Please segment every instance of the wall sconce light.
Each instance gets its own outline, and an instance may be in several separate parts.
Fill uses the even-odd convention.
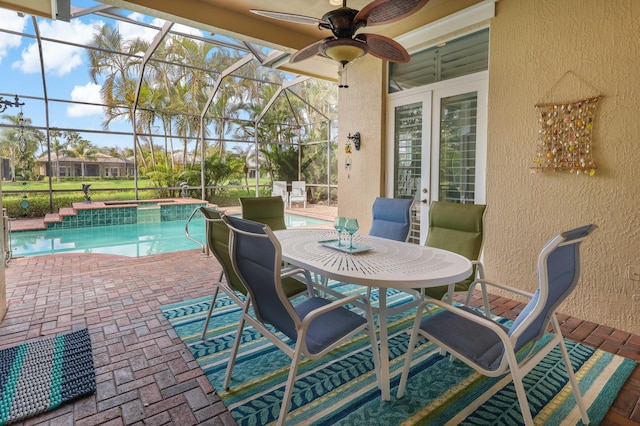
[[[357,132],[352,136],[349,132],[349,134],[347,138],[351,141],[352,141],[355,149],[358,150],[360,149],[361,143],[360,134],[361,133]]]

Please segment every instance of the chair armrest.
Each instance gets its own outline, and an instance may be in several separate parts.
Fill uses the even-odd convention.
[[[281,270],[281,278],[285,278],[287,277],[294,276],[303,277],[306,285],[307,286],[307,290],[309,297],[313,296],[315,293],[315,288],[313,280],[311,278],[310,273],[306,270],[302,268],[299,268],[291,266],[285,268]]]
[[[310,274],[305,270],[304,269],[291,266],[284,268],[281,271],[281,278],[285,278],[291,276],[299,274],[301,274],[305,275],[305,278],[308,274],[310,280]]]
[[[310,311],[302,320],[301,322],[303,325],[310,322],[316,317],[320,315],[329,311],[348,304],[354,302],[360,298],[365,308],[365,312],[368,311],[371,315],[371,307],[370,303],[368,299],[362,295],[353,295],[338,299],[328,304]]]
[[[497,283],[489,281],[485,279],[476,279],[470,284],[469,291],[471,293],[476,285],[477,284],[483,284],[491,286],[513,293],[529,298],[533,297],[533,294],[516,288]]]
[[[481,262],[478,260],[475,260],[471,261],[471,264],[476,266],[476,279],[484,279],[484,270],[482,262]]]

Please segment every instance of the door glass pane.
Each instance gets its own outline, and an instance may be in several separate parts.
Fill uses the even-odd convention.
[[[394,127],[394,167],[393,194],[394,198],[414,198],[421,186],[422,146],[422,124],[423,102],[418,102],[404,105],[395,108]],[[420,203],[414,203],[411,218],[411,226],[408,241],[417,244],[420,240]]]
[[[477,93],[472,92],[441,99],[441,106],[439,176],[439,200],[467,203],[474,203],[475,199],[476,145]]]
[[[395,160],[394,175],[394,198],[413,198],[420,186],[421,169],[422,131],[422,110],[423,106],[421,102],[404,105],[395,108],[395,118],[394,135],[395,141],[394,146],[395,151],[394,156]]]

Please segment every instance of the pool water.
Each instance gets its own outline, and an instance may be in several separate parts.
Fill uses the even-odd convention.
[[[111,254],[136,257],[195,249],[200,249],[199,245],[185,237],[185,221],[167,221],[155,223],[135,224],[51,230],[11,232],[12,257],[33,256],[62,253],[88,253]],[[326,223],[326,221],[299,215],[285,214],[285,221],[288,228]],[[205,221],[200,217],[194,217],[189,224],[189,233],[191,237],[205,244]]]
[[[318,219],[296,214],[285,213],[284,215],[285,223],[287,228],[293,228],[305,226],[309,226],[328,223],[328,221],[322,219]],[[240,217],[242,216],[239,214],[234,214],[231,216]]]

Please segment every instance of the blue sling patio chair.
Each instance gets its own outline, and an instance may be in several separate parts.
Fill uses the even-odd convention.
[[[201,339],[205,339],[211,317],[213,313],[219,290],[223,292],[240,307],[244,306],[244,298],[247,292],[242,282],[233,269],[229,251],[229,230],[226,224],[221,219],[222,213],[213,208],[199,207],[200,211],[203,215],[205,219],[207,235],[207,245],[209,249],[221,266],[221,270],[214,287],[214,291],[210,308],[208,312],[202,332]],[[308,287],[299,280],[293,277],[286,277],[281,282],[284,293],[287,297],[293,297],[305,291],[312,291],[312,288]]]
[[[402,199],[378,197],[374,200],[372,208],[372,224],[368,235],[399,241],[407,241],[410,229],[410,221],[411,207],[413,204],[413,199]],[[325,277],[317,277],[321,284],[326,288],[328,281]],[[329,288],[327,291],[339,297],[340,293],[332,292]],[[372,289],[367,289],[367,295],[370,295]]]
[[[531,299],[509,328],[498,323],[481,313],[467,306],[454,306],[439,300],[427,299],[418,308],[398,389],[398,398],[403,397],[409,375],[411,360],[418,334],[427,338],[481,374],[491,377],[497,377],[509,373],[514,383],[524,423],[532,426],[533,421],[522,379],[555,347],[559,346],[571,387],[584,423],[588,424],[589,420],[562,335],[555,311],[576,287],[580,274],[580,246],[582,241],[596,229],[596,225],[587,225],[557,234],[544,246],[538,257],[538,288],[533,295],[515,288],[490,282],[486,280],[476,280],[472,286],[481,282]],[[539,341],[547,331],[550,323],[553,331],[551,338],[542,345]],[[431,313],[431,305],[439,307],[441,312]],[[424,318],[422,314],[425,306],[430,306],[428,314]]]
[[[411,208],[413,204],[413,199],[406,199],[377,197],[374,201],[372,208],[372,224],[369,231],[369,235],[397,241],[406,242],[409,235],[411,223]],[[328,293],[340,298],[342,296],[339,292],[328,287],[328,279],[325,277],[317,277],[322,289]],[[416,305],[418,301],[393,308],[389,311],[394,313],[409,309]],[[372,289],[367,287],[366,293],[368,298],[371,298]],[[410,293],[417,298],[418,290]],[[378,308],[374,306],[376,313]],[[349,283],[342,283],[341,285]]]
[[[372,224],[369,231],[369,235],[400,241],[407,241],[410,229],[411,209],[413,203],[413,199],[405,199],[377,197],[373,203],[372,212]]]
[[[224,215],[223,219],[231,231],[230,252],[234,269],[247,290],[247,299],[230,356],[223,388],[228,389],[239,348],[245,321],[252,326],[292,359],[285,388],[277,425],[283,425],[288,413],[297,372],[302,356],[312,359],[318,359],[334,349],[358,332],[366,330],[371,343],[374,366],[377,376],[380,368],[375,329],[370,305],[367,299],[360,295],[355,295],[332,301],[321,297],[311,296],[293,305],[283,292],[281,282],[282,277],[301,272],[301,269],[282,269],[281,246],[268,225]],[[365,317],[351,311],[344,306],[357,300],[364,307]],[[281,332],[287,338],[282,338],[273,331],[271,327]],[[309,272],[303,271],[307,277],[310,283]],[[288,343],[289,339],[295,344],[293,348]]]

